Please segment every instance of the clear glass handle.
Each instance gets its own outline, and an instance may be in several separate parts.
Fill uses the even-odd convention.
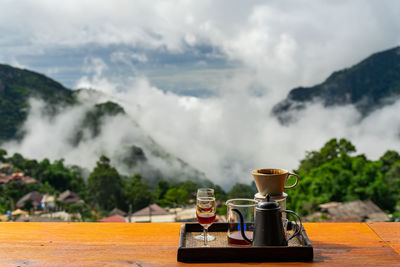
[[[296,213],[290,210],[283,210],[285,211],[281,211],[286,213],[289,214],[290,214],[296,217],[297,217],[297,218],[299,222],[299,224],[296,222],[297,227],[295,228],[297,228],[295,232],[290,236],[289,237],[287,240],[288,241],[295,237],[296,236],[300,234],[303,228],[301,220],[299,215]]]

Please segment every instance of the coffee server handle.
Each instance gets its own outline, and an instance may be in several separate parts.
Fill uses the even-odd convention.
[[[241,228],[240,226],[242,238],[247,242],[250,244],[252,244],[252,240],[250,240],[250,239],[246,237],[244,230],[245,226],[244,228],[244,220],[242,215],[239,210],[235,209],[232,209],[233,212],[237,213],[238,217],[239,215],[240,222]]]
[[[293,185],[286,187],[285,185],[284,189],[290,189],[294,187],[298,184],[299,176],[297,174],[293,173],[289,173],[289,176],[288,177],[292,176],[296,176],[296,181]]]
[[[287,213],[288,215],[288,213],[296,217],[297,217],[297,218],[299,222],[299,225],[296,221],[297,228],[296,226],[296,231],[290,236],[289,237],[287,240],[288,241],[295,237],[296,236],[300,234],[303,228],[301,220],[299,215],[296,213],[290,210],[283,210],[285,211],[281,211]]]

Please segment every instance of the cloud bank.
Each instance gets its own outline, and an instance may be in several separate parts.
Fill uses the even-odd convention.
[[[306,151],[318,149],[331,137],[346,137],[355,144],[359,152],[376,159],[387,149],[399,149],[399,102],[375,112],[363,121],[355,109],[350,106],[325,109],[316,102],[298,115],[300,119],[289,127],[279,125],[270,113],[271,107],[285,96],[295,86],[307,86],[322,82],[332,71],[351,66],[372,53],[396,46],[400,43],[400,2],[396,1],[245,1],[155,1],[122,1],[71,1],[60,3],[49,1],[8,1],[2,4],[0,19],[0,44],[3,52],[0,56],[1,61],[28,67],[33,66],[53,77],[58,73],[70,73],[75,87],[91,87],[102,91],[121,104],[144,131],[169,151],[205,173],[209,178],[227,187],[238,181],[251,182],[250,169],[265,167],[296,168]],[[10,148],[30,155],[54,157],[64,156],[69,162],[79,158],[80,151],[69,151],[63,147],[53,146],[55,151],[39,149],[44,140],[58,141],[56,137],[68,134],[67,123],[61,123],[69,117],[79,117],[79,110],[68,110],[57,118],[56,123],[44,120],[30,122],[41,115],[33,113],[25,126],[29,129],[42,129],[40,133],[32,133],[20,144],[14,144]],[[212,91],[207,97],[184,93],[192,86]],[[110,122],[111,128],[129,132],[121,122]],[[106,145],[121,145],[106,140],[112,136],[104,137]]]
[[[274,103],[268,96],[251,96],[241,89],[242,83],[230,81],[225,82],[229,88],[235,85],[237,90],[231,90],[222,97],[197,98],[179,95],[164,91],[151,85],[146,78],[125,80],[119,84],[103,79],[99,73],[89,77],[83,77],[82,82],[85,86],[102,89],[106,92],[97,100],[90,97],[85,98],[86,105],[67,109],[54,118],[50,118],[42,113],[44,103],[32,100],[29,116],[24,126],[27,136],[19,143],[9,143],[4,147],[10,152],[18,152],[29,157],[41,159],[47,157],[54,159],[65,158],[67,163],[80,165],[92,169],[102,152],[114,158],[121,148],[133,143],[144,147],[146,155],[151,155],[148,145],[147,134],[168,151],[202,171],[213,181],[227,188],[236,182],[251,183],[251,169],[271,167],[291,170],[297,168],[306,151],[318,149],[331,138],[347,138],[356,145],[359,153],[364,153],[372,159],[376,159],[389,149],[398,150],[400,143],[400,121],[398,117],[400,110],[400,101],[376,111],[362,120],[357,110],[351,106],[325,108],[319,103],[312,104],[298,114],[298,121],[288,126],[283,126],[271,115],[270,110]],[[92,139],[88,138],[76,148],[68,142],[91,104],[110,100],[120,103],[137,125],[125,117],[118,117],[106,120],[99,137]],[[168,167],[159,162],[160,169],[167,171]],[[149,158],[154,163],[158,159]]]
[[[128,69],[133,67],[128,64],[153,67],[159,63],[164,71],[169,68],[177,67],[177,71],[183,70],[181,55],[188,51],[201,54],[201,47],[207,46],[214,49],[195,62],[189,62],[193,65],[200,62],[209,63],[211,57],[223,57],[226,62],[236,62],[248,71],[254,74],[253,80],[263,85],[271,97],[282,98],[290,88],[300,85],[311,85],[326,77],[334,70],[347,67],[374,52],[398,45],[400,41],[400,3],[396,1],[306,1],[226,1],[155,1],[150,4],[146,1],[80,1],[74,0],[63,3],[43,0],[34,2],[28,1],[5,1],[0,12],[0,45],[3,51],[0,60],[25,66],[35,65],[33,59],[44,58],[55,51],[66,50],[67,54],[56,54],[52,60],[64,65],[70,49],[74,51],[84,48],[85,54],[90,54],[98,47],[116,47],[111,60],[118,61],[122,56]],[[40,68],[51,74],[55,66],[47,68],[41,64]],[[134,49],[127,54],[122,54],[121,47]],[[154,55],[155,51],[173,59],[169,61],[158,54]],[[78,59],[70,64],[80,64]],[[84,58],[80,55],[81,65]]]

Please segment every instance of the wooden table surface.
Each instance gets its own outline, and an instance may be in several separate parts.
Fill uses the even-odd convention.
[[[0,223],[0,266],[179,266],[184,265],[207,266],[247,266],[251,265],[274,266],[278,263],[242,263],[220,264],[186,264],[177,262],[177,253],[179,238],[180,223],[16,223]],[[314,261],[307,263],[279,263],[280,266],[400,266],[400,223],[305,223],[304,226],[314,248]]]

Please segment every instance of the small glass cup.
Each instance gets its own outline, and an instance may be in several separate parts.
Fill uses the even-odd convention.
[[[210,197],[210,196],[214,197],[214,189],[210,188],[200,188],[197,190],[196,197],[196,198],[203,197]],[[200,241],[204,241],[204,233],[202,232],[201,234],[197,235],[194,237],[195,239]],[[210,234],[207,234],[207,240],[208,242],[213,241],[217,238],[216,237]]]
[[[216,204],[215,197],[211,196],[212,197],[197,197],[197,207],[196,214],[198,222],[203,226],[203,233],[204,239],[203,237],[204,244],[203,242],[203,247],[209,247],[208,242],[207,234],[209,226],[215,221],[216,215]]]
[[[251,199],[238,198],[236,199],[231,199],[226,202],[227,207],[228,221],[228,230],[227,237],[229,245],[242,246],[252,246],[245,240],[244,240],[241,234],[241,228],[240,219],[237,213],[232,211],[236,209],[243,215],[245,229],[244,230],[245,234],[249,239],[253,238],[254,225],[255,219],[255,213],[258,202],[257,200]]]

